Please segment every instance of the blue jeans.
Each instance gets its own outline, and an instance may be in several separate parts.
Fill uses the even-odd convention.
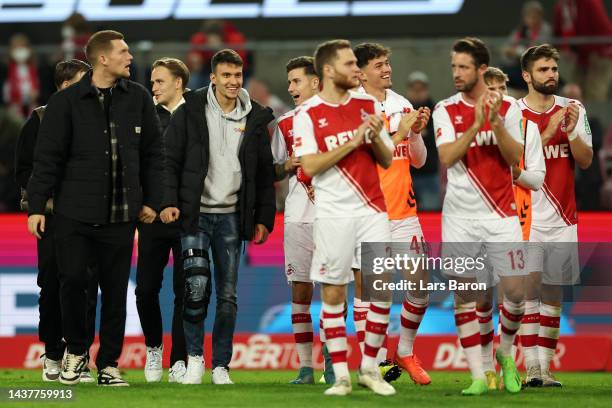
[[[237,311],[237,292],[236,292],[241,242],[238,229],[239,216],[235,213],[229,214],[207,214],[201,213],[199,218],[197,234],[184,234],[180,237],[183,253],[191,249],[201,250],[207,254],[212,249],[212,259],[214,266],[214,277],[217,302],[213,334],[213,368],[221,366],[228,368],[232,356],[233,348],[233,338],[235,327]],[[195,322],[184,319],[184,328],[187,354],[192,355],[203,355],[204,329],[205,311],[200,322]],[[186,277],[189,276],[189,270],[204,266],[209,268],[208,259],[195,256],[184,259],[183,265]],[[211,286],[209,279],[204,295],[204,304],[206,310],[210,300]]]

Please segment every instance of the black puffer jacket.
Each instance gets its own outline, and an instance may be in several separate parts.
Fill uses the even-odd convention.
[[[166,152],[166,163],[164,197],[162,208],[176,206],[181,211],[180,220],[183,233],[196,233],[200,209],[200,202],[209,165],[209,136],[205,111],[208,87],[184,93],[185,102],[173,114],[164,137]],[[239,159],[241,167],[242,178],[238,204],[240,219],[240,239],[252,241],[256,224],[262,224],[271,232],[273,228],[275,211],[274,173],[269,134],[267,128],[268,123],[274,119],[270,108],[263,107],[251,99],[252,109],[247,117],[245,133],[239,149]]]

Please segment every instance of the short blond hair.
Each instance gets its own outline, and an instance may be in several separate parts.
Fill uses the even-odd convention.
[[[494,67],[488,67],[484,73],[483,76],[485,83],[488,84],[492,81],[502,82],[505,83],[509,82],[509,78],[500,68]]]
[[[190,74],[189,70],[185,64],[181,60],[174,58],[170,58],[167,57],[156,60],[152,65],[152,70],[158,67],[163,67],[167,69],[175,78],[180,78],[182,81],[182,89],[185,90],[189,81]]]

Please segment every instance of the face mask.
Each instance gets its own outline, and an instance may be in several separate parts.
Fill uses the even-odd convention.
[[[17,47],[12,51],[11,56],[16,62],[21,63],[25,62],[30,58],[31,52],[29,48],[23,47]]]
[[[75,31],[73,27],[69,26],[64,26],[63,28],[62,26],[61,34],[63,39],[70,39],[74,37]]]

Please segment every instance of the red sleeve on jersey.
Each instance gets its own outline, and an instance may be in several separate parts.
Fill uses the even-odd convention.
[[[312,186],[312,177],[307,176],[304,172],[301,166],[298,166],[296,170],[296,176],[298,181],[308,187]]]

